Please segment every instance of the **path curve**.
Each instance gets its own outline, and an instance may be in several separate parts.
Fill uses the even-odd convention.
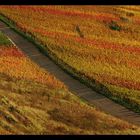
[[[33,44],[15,32],[10,28],[7,28],[7,24],[6,26],[3,22],[0,22],[0,30],[5,34],[15,43],[17,47],[23,51],[30,59],[36,63],[41,67],[45,69],[51,73],[58,79],[64,83],[69,89],[71,92],[80,97],[86,100],[89,104],[93,105],[98,109],[99,109],[104,112],[112,115],[113,116],[117,117],[124,120],[140,126],[140,115],[131,111],[124,107],[116,103],[104,96],[94,91],[78,81],[79,80],[75,80],[74,78],[67,74],[58,66],[51,60],[46,56],[41,53],[34,44]]]

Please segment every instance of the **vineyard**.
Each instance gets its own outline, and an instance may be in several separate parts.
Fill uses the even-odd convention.
[[[0,134],[139,134],[140,130],[139,128],[133,125],[96,110],[95,108],[89,106],[82,102],[76,97],[69,92],[66,86],[55,78],[55,77],[45,70],[41,68],[33,62],[18,49],[4,34],[0,32],[0,96]]]
[[[140,69],[140,46],[140,37],[139,39],[140,31],[140,6],[9,6],[11,7],[2,6],[0,9],[0,13],[5,16],[19,29],[23,32],[31,36],[35,40],[46,46],[46,51],[48,51],[55,56],[55,60],[62,61],[61,66],[66,68],[69,72],[70,68],[71,68],[72,73],[77,75],[82,80],[87,84],[93,87],[93,89],[101,93],[106,95],[110,98],[134,110],[135,111],[140,112]],[[40,78],[43,82],[43,78],[38,77],[38,81]]]
[[[64,69],[99,93],[103,94],[116,101],[137,112],[140,112],[140,42],[140,6],[0,6],[0,19],[36,42],[38,42],[45,47],[45,52]],[[136,126],[114,117],[108,114],[103,113],[95,108],[88,105],[70,92],[68,87],[45,69],[41,68],[25,55],[18,47],[13,44],[7,36],[0,32],[0,121],[0,134],[140,134],[140,128]]]

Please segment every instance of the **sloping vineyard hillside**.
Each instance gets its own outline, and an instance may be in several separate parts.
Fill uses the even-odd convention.
[[[17,28],[29,35],[35,40],[46,46],[46,51],[52,52],[49,54],[56,58],[54,60],[62,61],[61,65],[70,72],[78,77],[89,85],[93,87],[93,89],[101,93],[135,111],[140,112],[140,102],[139,98],[140,92],[140,34],[140,6],[9,6],[4,6],[0,8],[1,15],[2,14],[13,21]]]

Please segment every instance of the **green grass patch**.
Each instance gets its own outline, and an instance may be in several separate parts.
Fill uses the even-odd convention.
[[[0,45],[11,45],[12,44],[10,40],[0,31]]]

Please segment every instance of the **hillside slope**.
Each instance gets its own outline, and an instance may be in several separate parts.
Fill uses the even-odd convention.
[[[84,80],[84,82],[92,87],[96,91],[101,93],[131,109],[137,112],[140,112],[140,102],[139,98],[140,90],[140,54],[140,46],[139,48],[140,40],[139,36],[140,34],[139,30],[140,18],[140,6],[27,6],[4,6],[0,8],[0,12],[4,15],[11,20],[13,25],[15,26],[27,35],[29,35],[35,40],[46,46],[46,51],[50,52],[49,55],[56,58],[54,59],[58,62],[62,61],[60,65],[66,69],[81,80]]]
[[[15,46],[9,41],[7,37],[0,33],[0,96],[0,120],[1,118],[0,127],[0,134],[140,134],[140,129],[133,125],[115,118],[111,116],[98,111],[82,102],[68,91],[66,87],[53,76],[43,69],[39,68],[37,65],[32,62]]]

